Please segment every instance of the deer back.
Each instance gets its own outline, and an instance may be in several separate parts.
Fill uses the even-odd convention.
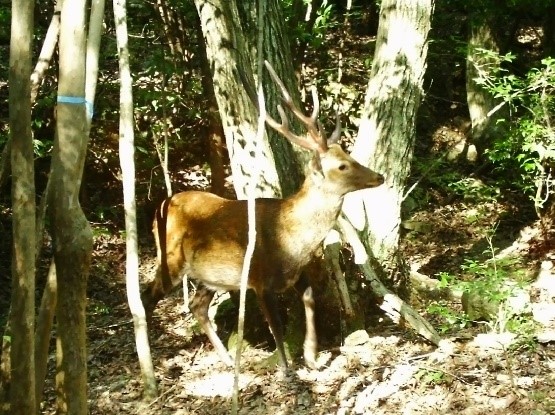
[[[246,201],[225,199],[210,193],[194,191],[188,191],[176,195],[167,201],[166,215],[157,215],[153,228],[161,265],[167,268],[162,272],[175,278],[186,274],[190,277],[201,281],[211,288],[225,290],[235,290],[239,288],[241,272],[248,239],[248,219]],[[292,243],[284,229],[298,229],[284,209],[286,200],[276,199],[257,199],[256,204],[257,239],[253,259],[251,265],[250,288],[266,288],[278,291],[288,288],[282,275],[289,273],[297,274],[300,264],[293,254]]]

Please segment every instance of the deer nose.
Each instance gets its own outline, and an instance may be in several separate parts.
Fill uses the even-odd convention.
[[[384,176],[378,173],[376,173],[374,178],[369,182],[369,186],[372,187],[377,187],[383,184],[385,180]]]

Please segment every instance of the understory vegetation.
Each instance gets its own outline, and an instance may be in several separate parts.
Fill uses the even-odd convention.
[[[410,276],[407,298],[449,343],[435,349],[401,324],[393,324],[378,307],[363,277],[355,271],[351,247],[341,249],[341,262],[353,298],[361,307],[355,322],[346,323],[342,310],[318,315],[321,374],[300,369],[300,381],[277,388],[271,370],[253,363],[271,358],[272,338],[260,315],[246,316],[250,329],[241,413],[324,414],[332,413],[415,414],[451,413],[472,414],[546,414],[555,412],[555,83],[555,36],[546,29],[544,17],[555,9],[551,0],[542,7],[515,0],[499,12],[508,23],[502,50],[480,49],[475,56],[480,65],[475,82],[495,100],[487,115],[496,118],[492,136],[479,145],[469,114],[466,72],[471,9],[487,1],[448,1],[435,4],[422,105],[418,112],[413,162],[403,201],[400,249]],[[108,16],[102,42],[99,78],[90,140],[79,200],[94,231],[94,251],[88,287],[89,400],[91,414],[150,414],[227,413],[230,381],[198,326],[184,310],[182,290],[162,302],[151,331],[154,358],[163,394],[149,406],[140,406],[140,376],[125,293],[125,229],[118,148],[119,99],[118,66],[113,17]],[[188,26],[179,34],[164,26],[157,4],[129,1],[130,44],[134,85],[135,157],[142,282],[152,278],[156,254],[152,234],[153,212],[167,195],[161,162],[168,140],[169,172],[174,192],[197,189],[209,191],[213,177],[210,144],[210,104],[202,86],[201,39],[194,3],[169,1],[169,6]],[[305,21],[306,2],[282,1],[303,101],[310,107],[311,98],[306,88],[311,81],[318,86],[325,128],[332,131],[337,108],[343,122],[343,147],[350,150],[357,134],[375,43],[380,7],[373,1],[355,2],[348,11],[344,3],[324,0],[313,2],[318,7],[314,21]],[[56,121],[57,65],[54,61],[45,77],[32,110],[37,201],[44,192],[49,175]],[[10,302],[12,210],[9,178],[2,182],[0,178],[0,327],[6,324]],[[0,31],[0,151],[9,140],[8,112],[9,33]],[[219,320],[219,331],[234,331],[236,299],[222,296],[210,312]],[[37,272],[37,302],[44,285],[53,249],[51,238],[45,234]],[[36,56],[53,12],[49,1],[36,4]],[[55,414],[55,385],[50,379],[41,410],[43,414]],[[234,198],[229,160],[225,159],[225,195]],[[0,27],[10,27],[9,4],[0,4]],[[53,357],[49,362],[49,373],[56,371]]]

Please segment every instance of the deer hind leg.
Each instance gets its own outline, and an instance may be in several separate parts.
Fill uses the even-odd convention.
[[[274,293],[267,290],[265,290],[260,293],[256,293],[263,313],[268,323],[270,329],[275,340],[277,352],[281,367],[286,371],[288,367],[285,351],[283,337],[283,326],[279,315],[276,298]]]
[[[303,346],[303,355],[306,366],[312,369],[316,369],[317,341],[317,336],[315,324],[315,303],[313,295],[313,291],[305,276],[301,276],[295,287],[297,291],[302,293],[302,299],[305,311],[306,329],[305,338]]]
[[[217,334],[213,325],[209,318],[208,313],[209,306],[216,291],[210,289],[202,284],[198,284],[197,289],[190,303],[190,309],[209,339],[220,358],[226,365],[233,366],[233,362],[226,348]]]

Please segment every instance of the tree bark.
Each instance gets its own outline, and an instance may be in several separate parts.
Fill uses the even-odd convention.
[[[57,352],[56,385],[58,414],[87,414],[87,362],[86,339],[86,289],[93,245],[92,232],[79,203],[78,199],[88,139],[88,124],[85,101],[85,73],[86,55],[85,17],[86,1],[65,1],[62,7],[59,51],[60,61],[56,137],[53,148],[51,178],[52,184],[49,202],[58,287],[57,316]]]
[[[51,22],[49,26],[35,67],[31,75],[31,105],[35,102],[41,82],[47,69],[48,69],[58,39],[59,29],[59,13],[61,9],[62,0],[57,0],[54,12]],[[8,140],[0,156],[0,193],[9,176],[11,171],[10,153],[11,155],[11,139]]]
[[[422,95],[422,83],[426,65],[427,41],[433,7],[433,0],[384,0],[381,4],[379,25],[373,62],[360,127],[351,155],[363,164],[385,175],[386,183],[375,189],[348,195],[345,200],[344,211],[358,231],[364,231],[363,240],[373,255],[378,277],[392,276],[398,271],[405,273],[402,259],[398,254],[398,246],[401,217],[400,211],[405,183],[409,173],[415,136],[415,119]]]
[[[273,155],[266,135],[261,143],[256,141],[258,115],[255,107],[247,91],[255,91],[252,65],[240,26],[236,1],[228,1],[218,0],[209,2],[205,0],[194,0],[199,14],[208,58],[210,64],[218,107],[226,139],[237,198],[245,199],[251,182],[256,183],[256,197],[278,197],[282,195]]]
[[[39,89],[45,73],[50,66],[51,60],[57,45],[60,27],[60,15],[62,0],[57,0],[52,18],[46,34],[44,40],[36,65],[31,76],[31,103],[34,103],[38,94]]]
[[[122,171],[126,230],[126,284],[128,303],[133,317],[136,347],[144,384],[144,395],[147,400],[151,400],[157,396],[157,387],[149,345],[145,310],[140,297],[139,272],[138,239],[136,203],[135,196],[135,178],[133,112],[132,80],[130,71],[126,13],[126,0],[114,0],[114,16],[116,23],[116,31],[119,57],[120,79],[120,138],[119,143],[120,163]]]
[[[9,100],[11,148],[12,184],[13,229],[12,284],[12,296],[10,322],[12,336],[11,353],[11,383],[10,390],[11,404],[10,413],[15,414],[27,415],[36,413],[35,386],[34,334],[35,300],[35,209],[34,156],[31,123],[30,81],[32,49],[34,2],[29,0],[21,0],[12,2],[12,17],[10,51]]]
[[[298,84],[293,65],[291,49],[286,28],[285,21],[279,0],[266,0],[265,20],[263,26],[263,58],[270,62],[284,83],[292,97],[294,103],[298,108],[302,108]],[[309,152],[293,145],[278,133],[269,129],[268,133],[284,197],[288,196],[294,193],[300,188],[303,177],[303,163],[307,163],[312,156]],[[281,95],[275,83],[271,80],[267,71],[263,71],[263,81],[266,103],[266,110],[275,115],[277,106],[281,103]],[[300,125],[296,119],[290,119],[292,130],[300,132]]]
[[[257,1],[242,1],[239,5],[241,20],[241,26],[246,39],[247,49],[251,60],[253,73],[259,74],[258,62],[268,60],[284,83],[297,107],[302,108],[298,84],[293,65],[290,45],[282,9],[278,0],[266,0],[263,16],[263,22],[258,22]],[[286,197],[296,192],[301,186],[303,175],[302,162],[307,163],[312,154],[301,148],[295,147],[278,133],[271,129],[267,129],[268,138],[271,146],[283,196]],[[263,85],[266,111],[275,115],[277,106],[281,103],[281,93],[264,68],[261,81]],[[297,119],[291,118],[290,123],[293,131],[300,132],[301,127]],[[260,60],[258,49],[262,45],[262,60]],[[263,42],[256,42],[261,38]]]
[[[30,105],[34,104],[44,74],[48,68],[58,39],[59,29],[59,13],[61,9],[62,0],[57,0],[53,16],[46,35],[35,67],[30,77]],[[49,340],[51,331],[41,324],[49,321],[48,327],[51,327],[54,312],[50,308],[41,306],[38,316],[37,327],[35,335],[35,381],[37,393],[36,401],[38,406],[41,400],[40,396],[45,375]],[[9,138],[0,157],[0,192],[11,172],[11,138]],[[4,395],[9,378],[6,374],[10,367],[8,346],[3,344],[2,349],[0,376],[0,403],[6,399]],[[44,225],[44,219],[45,203],[41,203],[37,216],[35,229],[36,241],[35,261],[39,257]],[[12,331],[7,325],[5,336]],[[47,338],[40,337],[44,332]],[[48,290],[48,286],[45,290],[45,296]],[[44,364],[44,374],[41,368]],[[43,314],[45,311],[48,315]]]
[[[35,336],[35,393],[36,401],[39,406],[42,401],[45,381],[47,371],[48,355],[55,312],[57,301],[57,283],[55,263],[53,259],[50,266],[37,317]]]
[[[472,125],[471,138],[476,147],[479,157],[483,156],[485,152],[491,145],[494,138],[502,135],[504,130],[503,125],[498,123],[499,119],[507,117],[506,107],[502,107],[490,115],[490,113],[501,101],[495,99],[491,93],[485,89],[483,85],[477,82],[477,78],[484,79],[495,77],[499,67],[499,63],[495,58],[483,53],[483,49],[500,54],[502,48],[497,39],[496,17],[490,7],[483,10],[470,12],[470,23],[466,69],[466,82],[467,102]]]
[[[225,150],[225,136],[221,120],[218,111],[218,106],[214,90],[213,81],[205,45],[201,43],[198,48],[199,58],[201,62],[201,80],[208,119],[208,130],[206,135],[209,145],[209,162],[211,173],[211,192],[221,196],[225,196],[225,172],[224,163],[227,158],[227,154]],[[202,40],[203,36],[200,20],[195,18],[196,31],[199,39]]]
[[[155,5],[156,10],[160,18],[162,25],[164,38],[167,40],[173,59],[177,61],[176,64],[177,67],[182,67],[185,60],[186,46],[186,36],[184,20],[180,12],[173,7],[165,0],[156,0]]]

